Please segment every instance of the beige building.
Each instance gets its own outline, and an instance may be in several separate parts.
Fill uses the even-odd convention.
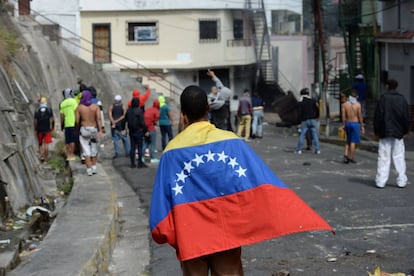
[[[106,70],[114,70],[129,71],[145,84],[168,96],[178,96],[187,85],[196,84],[209,91],[212,83],[206,74],[206,69],[211,68],[217,71],[219,78],[237,94],[245,88],[251,88],[250,78],[252,69],[256,62],[254,48],[248,23],[248,13],[243,10],[219,9],[179,10],[170,10],[98,11],[81,11],[80,15],[81,45],[81,57],[91,63],[98,64]]]

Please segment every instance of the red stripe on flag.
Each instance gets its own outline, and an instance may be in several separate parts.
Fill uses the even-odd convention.
[[[290,234],[308,231],[321,230],[333,231],[332,227],[290,189],[277,187],[273,185],[264,184],[255,188],[227,196],[175,206],[171,213],[154,228],[152,234],[155,241],[161,243],[167,242],[177,250],[177,258],[182,261],[217,252]]]

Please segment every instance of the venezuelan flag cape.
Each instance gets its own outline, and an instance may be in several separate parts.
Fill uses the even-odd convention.
[[[317,230],[333,230],[327,222],[323,219],[280,180],[244,141],[231,132],[220,130],[208,122],[199,122],[190,125],[169,143],[161,158],[153,189],[150,213],[150,226],[153,239],[158,243],[168,243],[176,249],[178,259],[182,261],[217,252],[293,233]]]

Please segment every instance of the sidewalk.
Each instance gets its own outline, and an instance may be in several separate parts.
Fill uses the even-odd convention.
[[[30,255],[14,270],[6,275],[40,275],[44,276],[69,275],[108,275],[110,269],[114,275],[136,275],[137,271],[144,271],[149,260],[148,227],[147,219],[142,213],[139,199],[126,183],[116,172],[111,165],[111,160],[103,157],[102,162],[98,163],[98,174],[91,176],[86,176],[85,167],[78,161],[72,161],[70,165],[74,179],[72,191],[64,207],[58,211],[58,215],[45,238],[37,250]],[[121,232],[123,236],[119,242]]]
[[[118,208],[116,204],[117,196],[103,166],[98,165],[98,175],[87,177],[84,166],[78,161],[71,161],[70,165],[75,181],[65,207],[58,211],[58,215],[45,238],[36,252],[32,253],[29,257],[14,270],[9,273],[9,275],[101,275],[106,271],[112,254],[112,250],[116,242],[117,230]]]

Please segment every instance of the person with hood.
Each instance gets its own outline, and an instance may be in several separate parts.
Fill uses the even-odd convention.
[[[73,93],[74,97],[78,103],[79,105],[82,97],[82,93],[79,89],[75,89],[74,91],[73,89]]]
[[[160,117],[160,104],[159,102],[156,98],[153,102],[153,106],[147,109],[144,113],[144,120],[150,134],[148,139],[145,139],[145,147],[144,145],[145,150],[149,150],[149,154],[151,159],[151,163],[155,163],[159,162],[159,160],[155,158],[156,140],[156,132],[155,125],[157,124]]]
[[[150,95],[151,90],[150,90],[149,86],[145,85],[144,86],[144,87],[146,90],[144,94],[142,96],[138,89],[134,89],[132,92],[132,99],[134,98],[138,98],[140,103],[140,107],[144,113],[145,109],[145,106],[146,102]],[[132,101],[131,99],[128,103],[128,107],[131,107],[131,103]]]
[[[131,101],[131,107],[128,108],[126,115],[126,122],[129,132],[131,148],[130,153],[130,168],[146,168],[147,166],[143,161],[143,142],[144,136],[149,136],[148,130],[144,120],[144,114],[140,106],[139,98],[133,98]],[[138,155],[137,166],[136,164],[136,152]]]
[[[167,135],[168,137],[168,141],[172,140],[173,136],[172,126],[173,124],[173,118],[171,110],[171,108],[167,102],[166,98],[162,95],[158,97],[158,100],[160,104],[160,113],[159,124],[161,135],[161,139],[162,149],[164,150],[167,144]]]
[[[47,106],[47,100],[45,97],[41,97],[39,104],[39,108],[36,111],[34,115],[34,128],[38,141],[40,160],[48,162],[48,146],[52,141],[52,132],[54,128],[55,123],[52,109]]]
[[[66,88],[63,92],[64,100],[60,104],[60,114],[61,130],[64,131],[65,138],[66,158],[67,161],[71,161],[76,160],[75,153],[75,144],[77,140],[77,137],[75,129],[75,112],[78,106],[78,102],[73,98],[73,94],[72,89]]]
[[[94,104],[92,100],[92,95],[89,90],[85,90],[82,92],[82,96],[80,104],[76,110],[76,124],[79,128],[79,139],[83,156],[84,154],[87,174],[90,176],[97,173],[97,166],[96,168],[98,149],[98,141],[101,137],[103,132],[100,109],[98,105]]]
[[[109,108],[108,113],[111,125],[111,131],[112,139],[114,147],[115,154],[113,158],[114,159],[121,156],[121,151],[119,147],[119,140],[121,140],[123,144],[126,156],[130,156],[130,142],[126,131],[125,122],[125,117],[127,109],[122,102],[122,97],[119,95],[115,95],[113,104]]]

